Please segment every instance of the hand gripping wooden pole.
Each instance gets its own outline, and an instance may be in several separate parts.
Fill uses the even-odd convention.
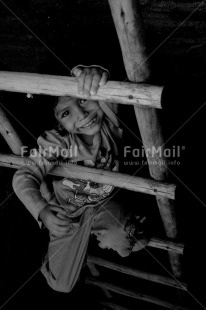
[[[136,83],[146,82],[150,76],[150,72],[149,61],[146,49],[144,29],[139,6],[138,1],[134,0],[108,0],[122,51],[123,59],[128,78],[132,82],[138,82]],[[160,124],[158,111],[154,108],[134,107],[137,120],[143,143],[148,155],[148,164],[151,177],[157,180],[164,180],[168,174],[166,159],[157,152],[153,155],[152,149],[163,148],[164,143]],[[157,202],[166,233],[167,237],[174,239],[177,235],[177,227],[173,203],[170,199],[159,197],[157,195]],[[170,252],[170,260],[173,272],[177,278],[181,278],[181,267],[178,254]],[[163,165],[155,164],[161,161],[165,161]]]
[[[79,94],[78,91],[78,81],[75,77],[51,75],[34,73],[20,72],[14,72],[0,71],[0,90],[14,92],[59,96],[69,96],[82,98],[87,97]],[[161,109],[161,103],[160,105],[162,91],[163,87],[145,84],[136,84],[113,81],[108,81],[105,86],[100,87],[97,94],[89,96],[92,100],[96,100],[116,103],[150,107]]]

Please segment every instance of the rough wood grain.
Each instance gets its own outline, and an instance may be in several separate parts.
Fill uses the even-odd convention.
[[[121,48],[128,79],[132,82],[145,82],[150,76],[150,69],[149,60],[146,49],[144,28],[139,6],[138,1],[130,0],[109,0],[112,14],[119,40]],[[149,109],[145,109],[144,107],[134,107],[135,112],[143,143],[145,149],[159,148],[159,147],[163,148],[164,142],[160,124],[158,111],[153,108]],[[174,210],[174,206],[171,200],[160,197],[157,196],[157,202],[164,225],[167,237],[176,238],[177,234],[177,224]],[[162,153],[161,157],[159,153],[153,154],[148,154],[147,158],[150,174],[155,180],[164,180],[168,174],[166,159]],[[177,277],[181,277],[181,271],[180,262],[177,269],[177,263],[178,259],[173,257],[179,254],[172,254],[170,259],[174,274]],[[162,165],[156,165],[152,161],[166,163]]]
[[[105,282],[99,281],[95,279],[86,278],[85,282],[90,285],[92,285],[105,288],[109,290],[118,294],[143,301],[157,305],[163,307],[170,309],[177,310],[185,310],[189,308],[182,307],[176,304],[173,304],[164,300],[162,300],[153,296],[151,296],[144,294],[138,293],[134,291],[128,290],[124,288]]]
[[[81,166],[70,164],[61,165],[63,166],[55,167],[49,174],[72,178],[76,178],[86,180],[93,180],[94,182],[111,185],[115,187],[119,187],[134,191],[135,191],[152,195],[161,195],[175,199],[175,184],[164,183],[148,179],[128,175],[115,172],[106,171],[101,169],[97,169]],[[18,168],[22,165],[29,164],[35,164],[32,160],[26,157],[15,156],[8,154],[0,154],[0,166],[2,166],[14,168]]]
[[[153,247],[175,253],[176,254],[183,254],[184,245],[181,243],[170,240],[171,239],[165,240],[153,237],[150,241],[148,245],[149,247]]]
[[[15,92],[37,94],[41,94],[57,96],[71,96],[84,98],[84,96],[78,94],[77,83],[76,78],[64,76],[46,75],[47,74],[28,73],[14,72],[0,71],[0,90]],[[136,84],[112,81],[108,81],[105,86],[100,87],[97,95],[89,97],[94,100],[96,100],[138,106],[152,107],[161,109],[161,99],[162,87],[158,86],[143,84]]]
[[[142,279],[157,283],[164,285],[169,286],[180,289],[181,290],[187,290],[186,284],[175,280],[171,278],[167,277],[157,274],[151,273],[137,269],[138,268],[132,268],[128,266],[123,265],[97,257],[89,255],[87,259],[87,263],[96,265],[110,269],[132,276]]]

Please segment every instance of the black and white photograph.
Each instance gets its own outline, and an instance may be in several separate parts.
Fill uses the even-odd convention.
[[[206,112],[206,1],[170,0],[0,0],[0,250],[0,310],[50,309],[131,310],[162,310],[166,309],[191,310],[206,310],[205,280],[206,276],[206,196],[206,160],[205,156]]]

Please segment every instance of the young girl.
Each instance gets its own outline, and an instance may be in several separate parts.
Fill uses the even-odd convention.
[[[101,103],[89,99],[90,94],[96,94],[98,88],[106,83],[108,76],[107,71],[100,67],[92,67],[77,66],[72,73],[78,80],[78,92],[88,98],[82,99],[71,97],[61,97],[57,99],[54,108],[54,115],[57,122],[56,128],[46,132],[38,138],[39,152],[31,157],[35,164],[22,166],[14,175],[13,187],[18,197],[38,222],[40,226],[46,227],[50,234],[50,240],[46,257],[42,268],[42,272],[46,278],[49,285],[55,290],[65,292],[71,291],[78,279],[86,254],[90,234],[95,234],[101,248],[110,248],[116,251],[123,257],[127,256],[133,251],[137,251],[143,248],[149,242],[144,234],[144,217],[135,217],[117,201],[113,186],[96,183],[91,180],[80,180],[72,178],[54,177],[52,181],[52,191],[49,187],[49,179],[46,175],[58,164],[67,163],[69,168],[69,164],[76,164],[114,171],[118,171],[119,164],[118,159],[118,145],[122,137],[122,131],[119,127],[115,112],[114,105],[107,103]]]

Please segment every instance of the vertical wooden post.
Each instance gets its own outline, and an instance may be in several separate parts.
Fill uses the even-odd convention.
[[[12,151],[15,155],[21,155],[21,148],[23,145],[22,141],[21,140],[11,124],[6,115],[4,111],[0,108],[0,132],[11,149]]]
[[[150,76],[150,67],[146,49],[144,29],[138,1],[136,0],[108,0],[119,40],[122,52],[124,63],[128,78],[132,82],[146,82]],[[162,148],[164,143],[157,110],[152,108],[135,107],[135,112],[145,150],[147,151],[148,164],[151,177],[157,180],[164,180],[168,174],[166,159],[160,153],[156,152],[153,154],[152,150]],[[172,201],[168,199],[157,197],[157,202],[167,236],[174,239],[177,235],[177,228],[174,207]],[[172,269],[174,274],[177,278],[181,278],[181,268],[178,254],[169,252]],[[164,164],[158,165],[159,161],[164,161]]]

